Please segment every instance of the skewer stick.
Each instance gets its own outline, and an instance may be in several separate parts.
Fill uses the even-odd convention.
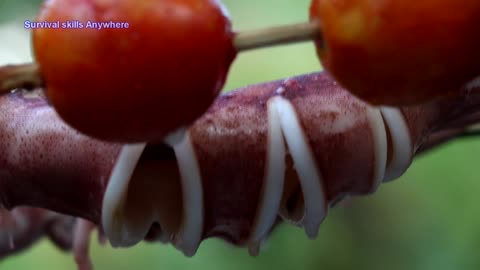
[[[43,80],[39,71],[38,65],[34,63],[25,63],[27,64],[13,65],[8,65],[0,68],[0,94],[7,93],[15,89],[21,88],[26,89],[34,89],[43,86]]]
[[[322,34],[320,24],[317,22],[308,22],[306,23],[302,23],[275,27],[253,31],[245,32],[237,34],[234,41],[235,48],[240,52],[255,49],[257,49],[279,45],[283,45],[313,40],[316,39],[321,39]]]
[[[275,46],[321,39],[322,35],[320,24],[317,22],[308,22],[297,24],[273,27],[265,29],[239,33],[234,37],[234,46],[238,52]],[[18,65],[9,65],[0,67],[0,95],[20,88],[29,90],[45,86],[42,77],[40,69],[36,63],[27,63]]]

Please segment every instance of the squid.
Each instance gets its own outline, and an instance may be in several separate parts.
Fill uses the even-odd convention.
[[[57,235],[43,225],[52,219],[68,221],[70,225],[64,228],[59,246],[73,250],[80,270],[91,269],[86,248],[90,231],[96,227],[113,247],[129,247],[145,240],[171,244],[187,256],[193,256],[205,238],[218,237],[236,246],[246,247],[251,255],[258,255],[262,244],[279,223],[284,222],[303,228],[308,238],[314,239],[329,210],[347,197],[373,194],[382,183],[397,179],[407,171],[416,155],[456,138],[471,126],[480,122],[480,87],[476,81],[459,90],[457,96],[437,99],[421,105],[400,108],[372,106],[356,98],[325,73],[314,73],[250,86],[222,94],[205,114],[188,127],[173,134],[160,143],[120,144],[101,141],[83,135],[61,121],[40,90],[32,92],[17,90],[0,98],[0,204],[8,214],[23,209],[23,219],[32,228],[40,228],[33,233],[25,233],[21,228],[0,224],[7,236],[25,234],[29,244],[33,244],[40,235]],[[41,221],[26,212],[37,211],[46,217]],[[1,248],[17,249],[7,241],[0,241]]]

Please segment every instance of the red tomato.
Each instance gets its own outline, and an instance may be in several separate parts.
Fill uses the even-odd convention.
[[[346,88],[359,97],[374,104],[401,105],[417,104],[437,97],[455,93],[466,83],[480,74],[480,36],[478,32],[480,28],[480,1],[475,0],[313,0],[310,10],[311,20],[317,20],[321,23],[325,39],[317,41],[317,52],[325,68]]]
[[[223,86],[230,66],[236,55],[230,21],[220,3],[215,0],[52,0],[45,2],[36,22],[59,22],[59,28],[38,28],[33,31],[33,51],[47,86],[47,96],[60,116],[70,125],[83,133],[105,140],[123,142],[160,141],[168,134],[191,123],[207,110]],[[94,23],[103,23],[103,29],[93,28]],[[111,27],[105,27],[106,22]]]

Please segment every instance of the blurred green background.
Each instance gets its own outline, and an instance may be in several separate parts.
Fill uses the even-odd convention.
[[[232,247],[219,240],[211,239],[202,243],[195,258],[187,258],[171,247],[158,244],[142,244],[126,250],[100,246],[93,240],[91,254],[96,269],[268,269],[420,269],[424,270],[463,269],[480,269],[480,211],[479,182],[480,171],[477,158],[480,152],[480,140],[471,139],[452,143],[417,159],[407,173],[399,180],[383,185],[375,195],[354,199],[331,210],[316,241],[308,240],[302,230],[285,225],[275,231],[258,258],[249,257],[246,250]],[[236,60],[229,77],[226,90],[249,84],[292,76],[321,69],[311,43],[255,51],[243,54]],[[272,25],[293,23],[307,20],[308,0],[226,0],[236,30],[254,29]],[[26,61],[30,58],[29,35],[23,28],[23,20],[33,17],[41,1],[11,0],[0,0],[0,63],[10,63]],[[59,251],[46,241],[42,241],[26,252],[0,261],[0,269],[76,269],[72,256]]]

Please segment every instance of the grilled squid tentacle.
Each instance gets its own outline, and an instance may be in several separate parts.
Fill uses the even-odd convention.
[[[183,209],[183,222],[179,232],[176,237],[175,244],[179,249],[183,251],[186,256],[193,256],[195,253],[201,240],[203,229],[203,193],[201,183],[201,178],[196,157],[192,145],[189,133],[188,132],[178,144],[172,145],[176,155],[180,171],[182,187]]]
[[[281,122],[279,113],[273,99],[267,103],[268,117],[268,144],[267,163],[265,171],[265,179],[262,188],[261,196],[256,213],[255,223],[252,228],[249,243],[249,251],[251,255],[255,256],[259,254],[261,244],[267,237],[271,229],[274,225],[280,205],[283,189],[284,176],[286,167],[285,165],[286,151],[281,129]]]
[[[295,168],[298,174],[301,187],[305,203],[305,214],[302,223],[305,228],[306,233],[308,237],[313,238],[317,236],[319,227],[325,216],[327,211],[327,207],[328,203],[324,192],[322,176],[318,168],[304,133],[296,115],[295,110],[290,102],[284,98],[280,97],[274,97],[274,103],[280,116],[282,129],[290,153],[292,157]]]
[[[126,200],[129,183],[145,146],[145,144],[138,144],[136,145],[127,145],[122,148],[116,164],[109,179],[109,183],[105,191],[102,209],[102,222],[103,228],[110,242],[113,247],[134,245],[143,240],[149,229],[151,224],[142,229],[129,224],[129,219],[125,217],[123,210]]]
[[[403,116],[401,110],[396,108],[384,107],[381,109],[382,115],[391,135],[392,158],[385,172],[384,182],[392,181],[400,177],[407,170],[413,159],[413,148],[408,127],[404,117]]]
[[[374,159],[375,168],[373,178],[373,188],[371,192],[374,192],[380,185],[384,179],[387,163],[387,155],[388,155],[386,131],[384,123],[379,109],[368,108],[367,110],[373,139],[373,143]]]

